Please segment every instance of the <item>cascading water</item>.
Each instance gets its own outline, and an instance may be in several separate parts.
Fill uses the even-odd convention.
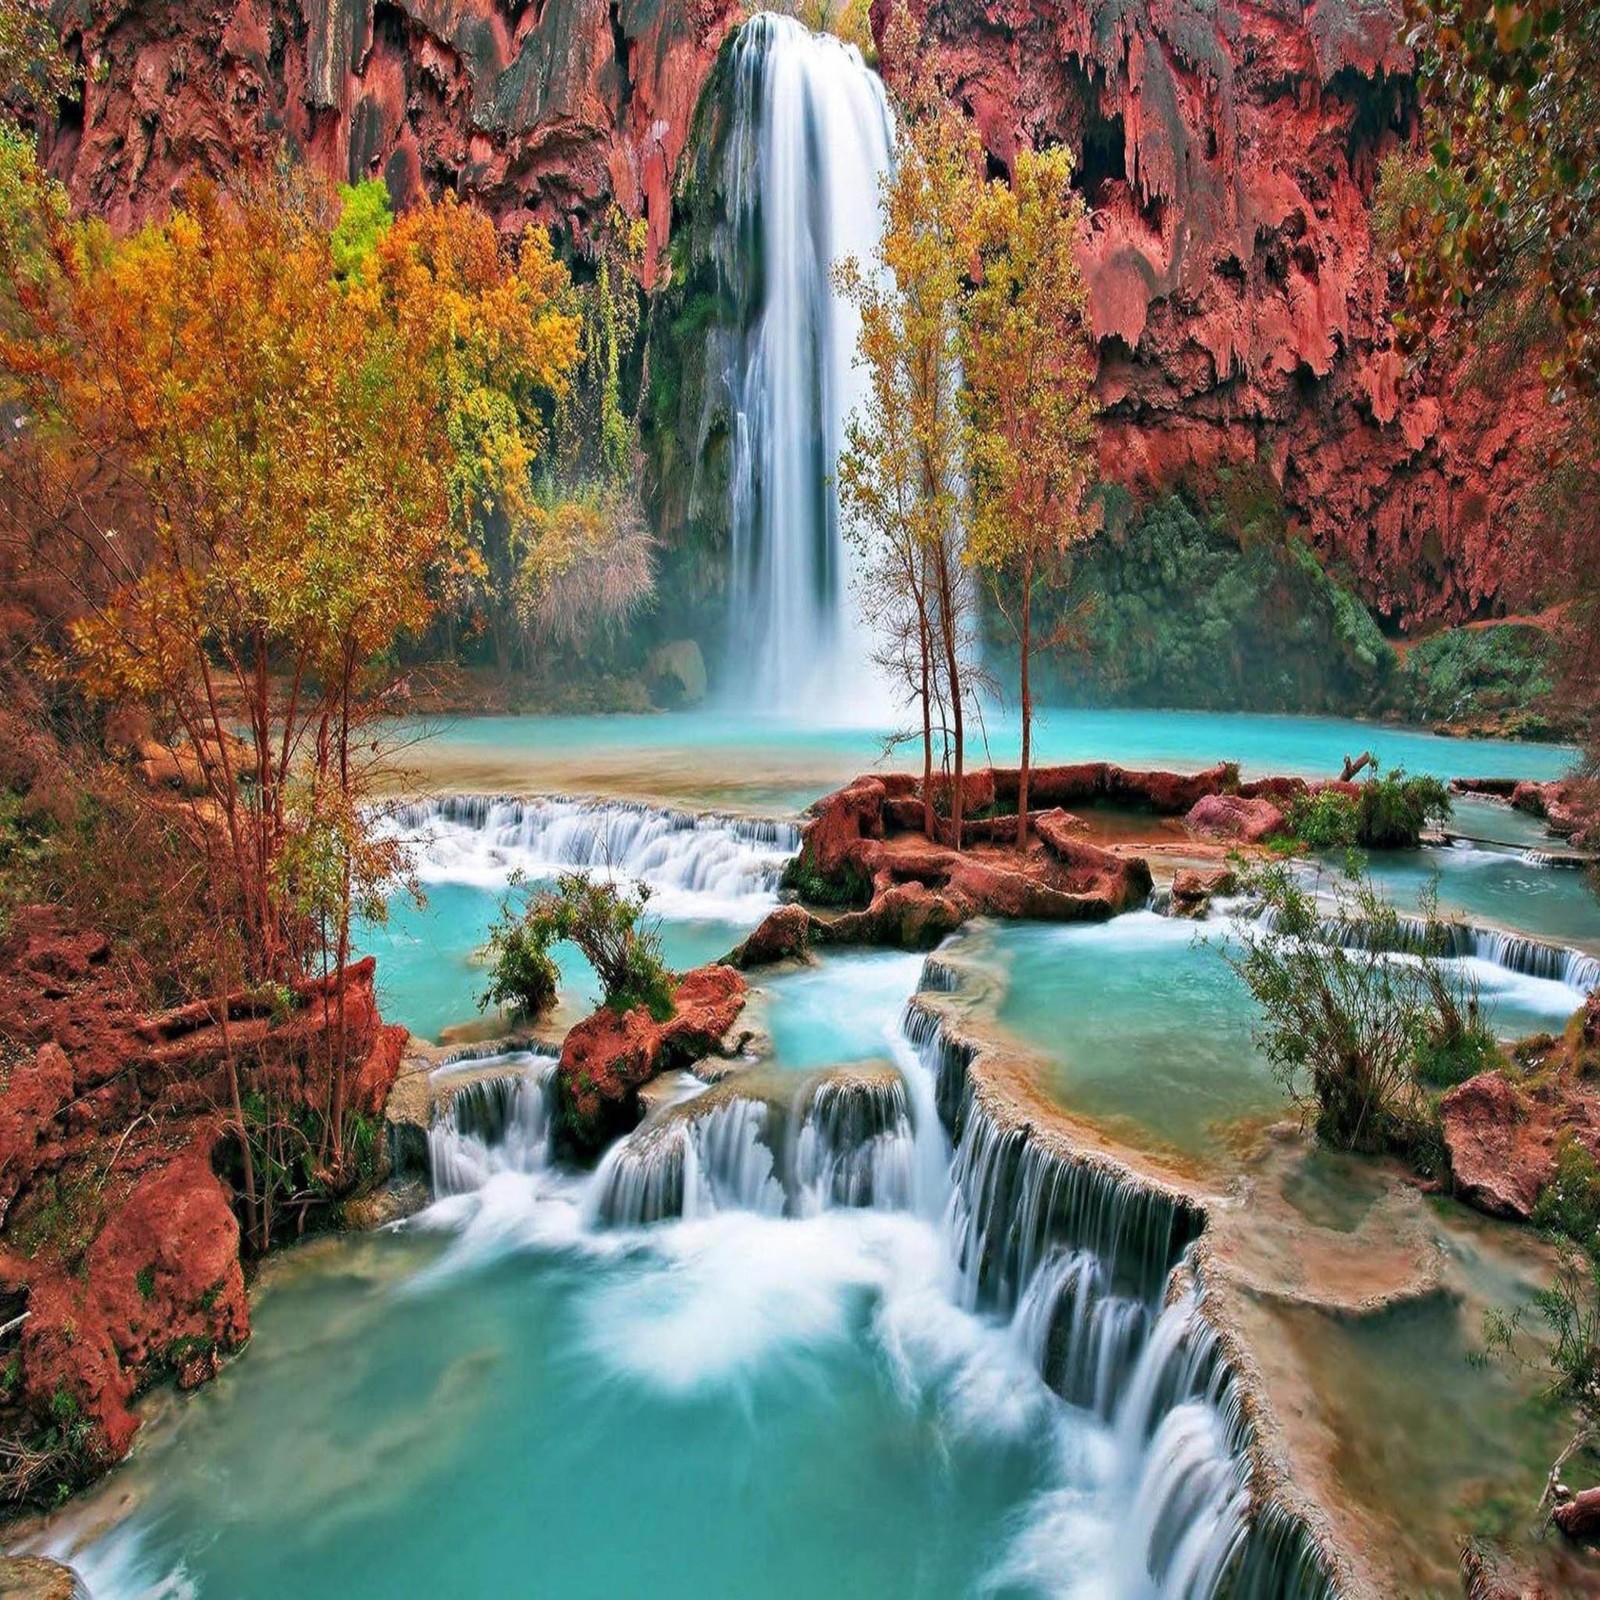
[[[475,1064],[475,1071],[492,1075],[469,1077],[453,1088],[448,1085],[449,1069],[442,1074],[447,1095],[427,1134],[433,1191],[436,1197],[473,1192],[497,1172],[533,1173],[547,1167],[552,1155],[552,1102],[556,1057],[530,1053]]]
[[[879,185],[891,162],[892,122],[882,84],[853,48],[784,17],[762,13],[743,26],[735,45],[733,123],[728,149],[731,213],[739,259],[731,265],[751,299],[748,329],[728,379],[734,423],[731,500],[732,556],[728,693],[754,709],[802,713],[825,707],[832,718],[852,708],[864,721],[887,709],[887,695],[870,663],[870,637],[849,591],[848,564],[833,476],[846,421],[862,387],[854,363],[859,318],[831,283],[832,267],[849,256],[868,266],[879,232]]]
[[[799,845],[799,829],[788,822],[700,814],[618,802],[593,802],[558,798],[518,799],[503,796],[459,795],[400,807],[384,825],[415,842],[417,875],[424,883],[439,880],[501,886],[516,868],[535,878],[577,868],[609,872],[650,886],[656,908],[666,914],[707,915],[719,911],[747,913],[774,899],[784,867]]]

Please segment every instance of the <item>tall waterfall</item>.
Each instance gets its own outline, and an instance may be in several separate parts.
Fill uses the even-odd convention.
[[[831,719],[848,707],[865,720],[887,709],[888,696],[870,662],[870,634],[850,593],[849,568],[833,477],[847,419],[861,390],[853,362],[860,319],[832,287],[831,267],[846,256],[868,264],[879,232],[879,184],[890,163],[892,123],[882,84],[854,48],[828,36],[813,35],[793,19],[762,13],[744,26],[735,45],[730,207],[742,274],[760,296],[729,379],[734,417],[728,692],[756,709],[798,714],[826,707]]]

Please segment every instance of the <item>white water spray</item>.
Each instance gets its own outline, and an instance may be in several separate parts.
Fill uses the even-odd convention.
[[[849,256],[868,266],[879,235],[879,186],[891,162],[892,121],[882,84],[853,47],[809,32],[791,18],[761,14],[744,26],[735,45],[731,196],[735,236],[762,276],[760,307],[730,376],[734,422],[729,695],[756,709],[877,720],[889,709],[888,690],[871,664],[870,634],[850,593],[848,563],[833,477],[848,415],[862,392],[854,361],[860,319],[832,286],[832,267]]]

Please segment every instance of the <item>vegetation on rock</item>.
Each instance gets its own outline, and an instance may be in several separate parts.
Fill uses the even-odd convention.
[[[642,1006],[658,1023],[672,1014],[674,978],[662,958],[659,930],[645,919],[651,891],[643,884],[627,887],[580,871],[560,874],[554,885],[525,895],[520,906],[506,902],[490,937],[490,982],[480,998],[480,1006],[509,1004],[525,1015],[534,1016],[554,1003],[559,976],[549,949],[562,941],[574,944],[593,968],[601,983],[604,1006],[620,1014]]]
[[[1447,931],[1430,896],[1416,920],[1403,917],[1359,867],[1333,886],[1328,902],[1281,862],[1252,874],[1246,886],[1260,901],[1267,916],[1243,929],[1241,951],[1227,957],[1262,1010],[1255,1037],[1285,1089],[1327,1143],[1341,1149],[1401,1152],[1431,1169],[1438,1165],[1436,1114],[1425,1087],[1462,1081],[1497,1054],[1493,1039],[1480,1016],[1476,985],[1441,959],[1448,948]]]
[[[1286,815],[1287,830],[1301,846],[1318,852],[1356,848],[1377,849],[1415,849],[1429,825],[1443,821],[1451,812],[1449,789],[1438,780],[1428,776],[1408,777],[1398,768],[1363,782],[1354,795],[1340,788],[1324,788],[1295,798]]]

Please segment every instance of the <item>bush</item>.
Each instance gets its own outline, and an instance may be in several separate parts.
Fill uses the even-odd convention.
[[[519,913],[507,902],[490,937],[491,962],[489,986],[480,998],[480,1008],[507,1001],[531,1015],[554,1002],[558,974],[549,950],[556,943],[569,942],[577,946],[600,978],[605,1006],[622,1013],[643,1005],[658,1022],[674,1012],[674,980],[663,959],[658,928],[642,923],[650,892],[643,884],[624,890],[612,882],[574,871],[559,876],[554,887],[528,896]]]
[[[1318,851],[1342,850],[1358,846],[1375,849],[1416,848],[1428,824],[1446,819],[1452,809],[1448,789],[1433,777],[1408,778],[1398,767],[1361,785],[1358,797],[1333,788],[1298,797],[1289,808],[1285,822],[1290,833],[1307,849]]]
[[[1353,848],[1357,843],[1361,808],[1353,798],[1337,790],[1322,790],[1297,797],[1290,806],[1286,820],[1289,832],[1308,850],[1329,851]]]
[[[1439,779],[1425,776],[1406,778],[1402,769],[1396,768],[1380,778],[1371,779],[1362,786],[1357,842],[1368,848],[1415,848],[1429,822],[1442,822],[1450,815],[1451,805],[1448,789]]]
[[[1551,637],[1536,625],[1511,623],[1482,628],[1463,628],[1438,633],[1409,649],[1395,678],[1393,704],[1409,721],[1484,726],[1525,737],[1548,737],[1561,730],[1560,720],[1551,711],[1555,692]]]
[[[1248,884],[1269,915],[1243,933],[1244,953],[1227,957],[1262,1009],[1255,1037],[1293,1100],[1312,1118],[1319,1136],[1336,1147],[1369,1151],[1396,1150],[1437,1165],[1434,1108],[1423,1086],[1436,1080],[1456,1081],[1498,1054],[1492,1037],[1481,1021],[1475,984],[1441,959],[1448,937],[1431,895],[1426,897],[1419,926],[1402,917],[1362,872],[1353,873],[1338,889],[1330,909],[1281,862],[1263,869]]]

